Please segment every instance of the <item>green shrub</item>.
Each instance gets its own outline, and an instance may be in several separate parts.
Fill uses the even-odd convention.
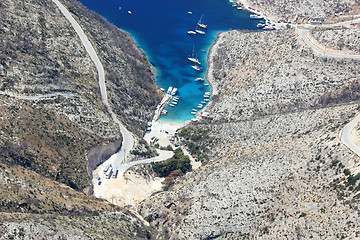
[[[157,163],[152,163],[152,169],[162,177],[166,177],[171,173],[176,170],[178,170],[184,173],[189,169],[191,168],[190,160],[188,156],[185,156],[182,150],[182,149],[178,148],[174,150],[174,156],[171,158],[163,162]]]

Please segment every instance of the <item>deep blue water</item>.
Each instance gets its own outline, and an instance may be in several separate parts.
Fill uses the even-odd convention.
[[[177,87],[180,100],[175,107],[167,106],[168,114],[161,117],[160,121],[173,122],[183,122],[195,117],[189,113],[202,101],[205,92],[211,91],[210,87],[193,80],[198,77],[205,78],[207,67],[206,60],[209,48],[214,43],[217,33],[231,29],[244,29],[255,30],[258,22],[250,19],[248,12],[236,9],[226,0],[181,0],[177,1],[167,0],[79,0],[86,6],[102,15],[110,22],[129,33],[140,47],[147,55],[151,63],[156,69],[156,85],[166,90],[170,86]],[[187,30],[195,30],[197,23],[203,14],[202,22],[208,26],[205,35],[189,36]],[[201,63],[202,71],[197,71],[191,68],[192,63],[187,58],[194,51]],[[192,12],[191,16],[188,11]]]

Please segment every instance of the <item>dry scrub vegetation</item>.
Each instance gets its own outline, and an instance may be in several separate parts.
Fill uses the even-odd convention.
[[[5,218],[0,217],[0,236],[7,239],[20,237],[12,230],[20,225],[25,232],[21,232],[23,239],[36,238],[57,239],[67,233],[65,227],[70,217],[75,216],[78,222],[84,221],[84,225],[73,225],[71,237],[82,235],[85,231],[86,225],[95,227],[94,233],[83,236],[90,238],[147,238],[148,231],[141,223],[124,211],[128,217],[114,217],[114,223],[120,227],[113,229],[110,224],[99,227],[109,213],[118,209],[83,193],[91,193],[91,184],[89,174],[104,157],[112,153],[119,147],[121,140],[119,128],[109,116],[101,101],[96,69],[79,38],[69,23],[52,1],[39,1],[4,0],[0,2],[0,160],[1,164],[0,175],[0,211],[11,219],[7,224]],[[110,101],[120,119],[138,136],[142,136],[146,124],[152,117],[152,109],[159,99],[158,89],[154,82],[154,73],[145,56],[128,35],[106,21],[96,13],[87,11],[82,5],[74,1],[62,1],[69,7],[88,35],[105,67]],[[24,214],[39,220],[40,224],[30,225],[32,220],[21,222]],[[39,227],[42,222],[55,223],[45,227]],[[93,146],[99,154],[93,154]],[[33,229],[40,231],[38,236]],[[47,219],[48,214],[55,215]],[[91,162],[88,166],[87,156]]]
[[[142,204],[140,212],[159,232],[158,238],[185,239],[285,239],[289,238],[310,239],[325,239],[354,238],[360,236],[359,214],[360,182],[359,177],[351,170],[360,165],[360,159],[341,144],[338,135],[341,128],[360,110],[357,91],[360,77],[357,61],[328,59],[314,55],[301,41],[293,30],[272,32],[246,33],[235,31],[221,34],[210,55],[210,69],[208,76],[215,88],[216,94],[209,106],[210,114],[208,120],[193,126],[194,130],[204,130],[212,141],[203,146],[208,150],[209,161],[204,167],[181,180],[169,191],[156,194]]]

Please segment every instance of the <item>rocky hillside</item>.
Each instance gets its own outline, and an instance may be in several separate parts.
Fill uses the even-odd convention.
[[[352,28],[350,29],[346,28],[343,29],[314,29],[311,33],[314,38],[321,44],[326,47],[344,52],[360,54],[360,28]]]
[[[323,20],[330,17],[334,17],[336,14],[339,15],[359,14],[360,10],[360,0],[331,0],[327,1],[319,0],[300,0],[296,1],[278,0],[267,1],[265,0],[245,0],[251,6],[261,10],[275,17],[279,20],[305,22],[309,20],[310,21],[313,19],[319,19]]]
[[[109,116],[101,101],[96,68],[70,24],[50,0],[40,1],[5,0],[0,2],[0,140],[1,185],[0,211],[9,213],[52,214],[82,216],[87,214],[90,218],[102,211],[113,211],[110,205],[83,194],[82,192],[91,192],[89,172],[102,160],[116,150],[121,145],[121,137],[118,127]],[[154,82],[154,71],[150,66],[144,54],[127,34],[107,22],[94,12],[89,12],[80,4],[74,1],[64,1],[89,37],[105,67],[109,97],[112,106],[126,126],[138,136],[142,136],[147,122],[152,118],[152,109],[159,100],[160,94]],[[132,220],[128,223],[129,229],[138,227],[140,223]],[[126,221],[120,217],[117,221]],[[6,226],[12,229],[12,224]]]
[[[210,66],[208,77],[215,90],[213,100],[208,107],[210,114],[206,121],[192,126],[198,132],[205,130],[210,140],[200,144],[199,149],[203,149],[208,156],[208,162],[199,170],[188,175],[177,183],[172,190],[156,194],[141,205],[140,213],[159,232],[157,238],[174,239],[284,239],[290,238],[307,239],[331,239],[359,237],[360,177],[355,170],[360,164],[360,159],[339,142],[339,130],[360,110],[358,90],[360,77],[358,61],[326,58],[315,55],[303,43],[294,30],[248,33],[236,31],[220,34],[209,58]]]

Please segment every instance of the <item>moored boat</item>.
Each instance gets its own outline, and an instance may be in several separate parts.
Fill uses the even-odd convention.
[[[191,30],[186,32],[190,35],[196,35],[196,32]]]
[[[196,70],[199,71],[203,70],[202,69],[202,68],[196,65],[192,65],[191,67]]]
[[[203,17],[203,15],[202,15],[198,23],[196,24],[200,27],[206,29],[207,27],[208,26],[202,23],[201,22],[201,21]]]
[[[273,30],[276,28],[272,26],[267,26],[269,25],[263,27],[264,30]]]
[[[263,19],[263,16],[255,15],[257,14],[254,14],[250,15],[251,20],[252,19],[257,19],[255,20],[262,19]]]
[[[171,92],[173,88],[173,87],[170,86],[167,91],[166,93],[169,94],[171,94]]]
[[[198,64],[201,65],[200,61],[196,58],[192,57],[188,57],[188,60]]]
[[[200,78],[196,78],[195,80],[196,82],[200,82],[204,81],[204,79],[199,77]]]
[[[197,112],[193,112],[195,111],[191,112],[191,114],[196,115]]]
[[[193,48],[192,55],[188,57],[189,62],[190,61],[198,64],[201,65],[200,61],[196,58],[198,57],[193,56],[195,55],[194,45]]]
[[[174,87],[171,92],[171,95],[175,96],[174,95],[176,94],[177,90],[177,89],[178,88]]]
[[[205,33],[205,32],[198,29],[195,30],[195,31],[200,34],[204,35]]]

